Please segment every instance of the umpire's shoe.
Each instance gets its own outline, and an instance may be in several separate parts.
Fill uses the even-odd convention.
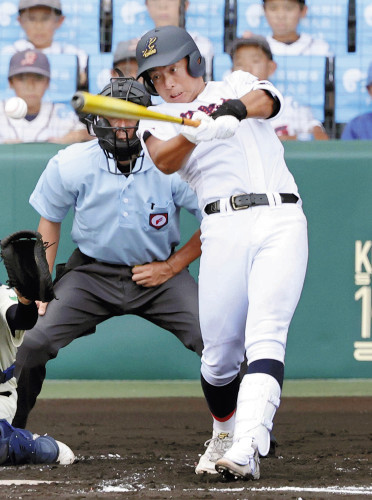
[[[236,458],[233,459],[234,455],[234,446],[221,458],[215,464],[216,471],[221,474],[224,479],[229,480],[235,480],[239,479],[248,480],[258,480],[260,477],[260,462],[258,450],[256,444],[253,442],[251,446],[252,450],[252,454],[248,458],[248,463],[244,464],[240,464],[236,462]]]

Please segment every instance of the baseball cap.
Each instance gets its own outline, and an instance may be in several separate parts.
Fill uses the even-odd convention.
[[[57,11],[61,14],[62,14],[62,8],[60,0],[20,0],[19,2],[18,11],[21,12],[21,11],[29,8],[41,6],[48,7]]]
[[[367,76],[367,80],[366,85],[368,86],[372,86],[372,61],[369,66]]]
[[[232,43],[229,48],[230,55],[233,56],[237,48],[241,46],[255,46],[260,47],[271,60],[273,59],[273,55],[268,42],[267,42],[266,38],[260,35],[253,35],[247,38],[236,38]]]
[[[134,38],[129,40],[119,42],[114,53],[113,60],[114,64],[127,59],[136,59],[136,49],[139,38]]]
[[[28,73],[32,73],[41,75],[50,78],[50,65],[47,56],[39,50],[34,50],[29,49],[16,53],[10,58],[8,77],[9,78],[19,74]]]

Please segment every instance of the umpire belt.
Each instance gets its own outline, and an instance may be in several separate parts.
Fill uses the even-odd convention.
[[[270,203],[267,194],[257,194],[251,193],[249,194],[245,194],[233,195],[228,199],[231,207],[234,211],[245,209],[255,206],[266,205],[270,205]],[[220,200],[217,200],[206,205],[204,210],[207,215],[218,213],[221,211],[220,206]],[[279,193],[280,198],[282,203],[296,203],[300,199],[295,194],[289,193]]]

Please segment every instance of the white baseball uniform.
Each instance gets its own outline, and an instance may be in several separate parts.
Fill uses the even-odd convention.
[[[12,119],[7,116],[4,109],[5,101],[0,101],[0,143],[11,140],[19,140],[22,142],[45,142],[51,137],[61,137],[70,132],[79,130],[83,130],[86,128],[79,120],[75,112],[65,104],[61,103],[54,103],[46,101],[42,101],[40,112],[33,120],[29,121],[25,118],[21,119]]]
[[[16,330],[13,336],[11,332],[6,319],[6,313],[9,307],[17,303],[17,296],[13,290],[2,284],[0,287],[0,370],[3,371],[9,368],[15,361],[17,349],[23,341],[24,331]],[[0,385],[0,419],[5,419],[11,424],[17,408],[17,401],[16,380],[14,377]],[[9,391],[10,395],[4,395],[3,393],[7,394]]]
[[[293,193],[299,197],[297,186],[284,160],[283,147],[268,120],[243,119],[232,138],[199,143],[194,149],[179,172],[197,193],[200,208],[203,213],[202,230],[202,254],[200,263],[199,288],[200,321],[204,344],[201,373],[207,382],[215,386],[224,386],[236,378],[243,358],[245,345],[248,362],[266,358],[284,362],[287,332],[302,290],[307,264],[307,225],[300,200],[295,204],[283,204],[279,193]],[[265,89],[282,100],[281,95],[270,82],[260,82],[248,72],[236,71],[227,76],[223,82],[209,82],[202,93],[191,103],[162,104],[153,109],[160,112],[190,118],[197,109],[210,114],[227,99],[236,99],[257,88]],[[165,141],[179,134],[182,126],[171,123],[143,120],[140,124],[138,133],[148,155],[143,133],[148,130],[154,137]],[[233,211],[228,197],[242,193],[266,193],[270,204]],[[221,212],[208,215],[203,211],[205,205],[220,199]]]
[[[297,41],[289,44],[275,40],[271,35],[266,37],[273,55],[312,55],[327,56],[331,55],[329,44],[325,40],[312,38],[312,36],[306,33],[302,33]]]

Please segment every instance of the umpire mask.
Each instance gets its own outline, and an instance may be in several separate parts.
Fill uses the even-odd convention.
[[[136,159],[141,155],[141,144],[140,140],[136,135],[138,127],[138,123],[133,127],[113,127],[106,118],[90,114],[82,117],[82,121],[87,125],[90,135],[96,136],[101,147],[104,151],[107,157],[115,160],[117,169],[124,173],[132,173]],[[133,78],[118,77],[110,79],[110,84],[106,85],[99,95],[109,96],[126,100],[147,107],[151,105],[151,98],[144,86]],[[126,165],[119,165],[124,162]]]

